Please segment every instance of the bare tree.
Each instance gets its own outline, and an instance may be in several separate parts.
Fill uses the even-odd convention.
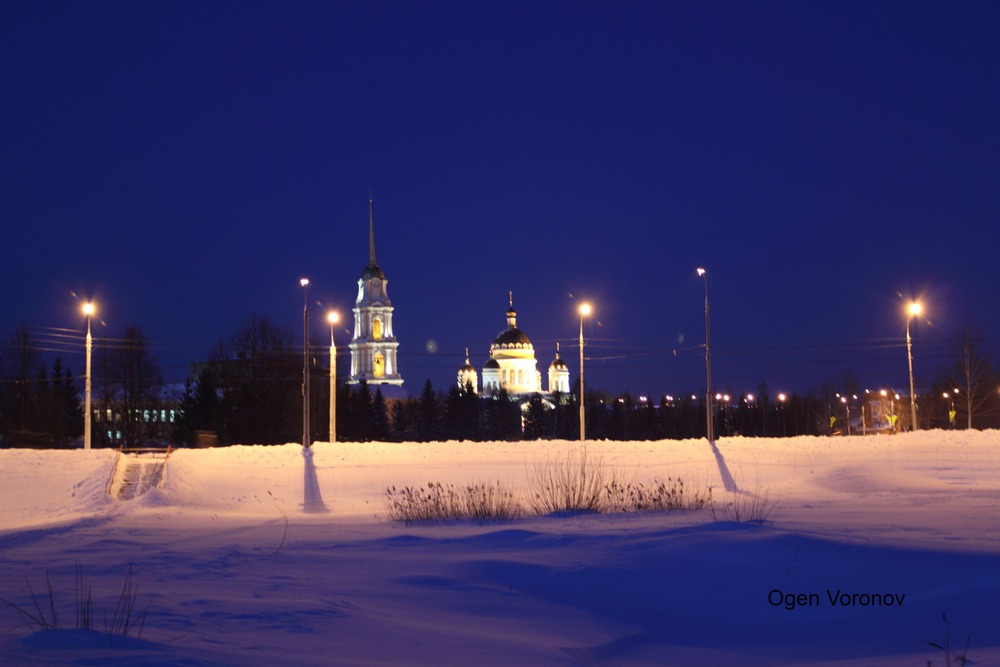
[[[31,419],[32,407],[37,391],[38,372],[40,368],[39,352],[27,326],[21,325],[16,327],[3,351],[2,360],[2,382],[0,382],[0,416],[2,416],[3,438],[7,441],[14,441],[18,439],[17,434],[27,430]]]
[[[110,410],[112,420],[111,429],[126,448],[138,447],[145,443],[151,433],[147,415],[151,409],[158,408],[159,392],[164,385],[156,357],[150,352],[148,339],[139,326],[129,325],[125,330],[123,338],[102,346],[98,366],[101,374],[100,383],[102,398],[106,411]]]
[[[958,389],[954,394],[955,409],[966,414],[967,429],[973,429],[973,418],[981,419],[993,416],[997,408],[994,394],[996,383],[996,374],[990,359],[982,353],[981,338],[974,333],[971,327],[966,327],[955,341],[956,361],[949,378],[949,384]]]

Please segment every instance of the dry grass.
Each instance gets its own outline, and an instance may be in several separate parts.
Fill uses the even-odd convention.
[[[534,513],[541,515],[571,512],[602,512],[607,510],[608,504],[605,490],[608,485],[621,484],[607,468],[601,459],[593,460],[589,458],[585,448],[577,452],[569,452],[563,461],[549,460],[542,464],[537,464],[528,476],[528,505]]]
[[[720,521],[761,524],[769,520],[776,507],[777,503],[769,497],[768,492],[759,488],[754,492],[739,492],[727,495],[726,500],[717,502],[714,498],[709,504],[710,509],[713,520]]]
[[[548,460],[527,470],[527,492],[523,497],[498,482],[478,483],[462,486],[432,482],[422,487],[390,487],[385,490],[386,515],[388,519],[405,523],[467,519],[483,521],[507,521],[529,514],[541,516],[575,513],[596,513],[685,510],[713,506],[711,489],[690,492],[680,479],[654,480],[650,484],[624,482],[620,474],[604,464],[602,459],[589,457],[586,448],[568,453],[562,460]],[[742,506],[735,509],[738,514],[743,514]]]
[[[398,490],[394,487],[386,488],[386,513],[390,520],[403,522],[408,525],[416,521],[437,521],[463,519],[472,519],[482,521],[503,521],[513,519],[523,515],[523,508],[516,496],[499,482],[470,484],[462,487],[431,482],[424,487],[404,487]]]
[[[620,484],[613,480],[605,489],[607,511],[622,512],[685,510],[694,509],[702,509],[713,501],[710,487],[704,492],[687,490],[682,480],[669,478],[665,482],[655,479],[648,486],[641,483]]]
[[[138,586],[134,581],[130,564],[113,614],[110,620],[105,613],[105,631],[110,637],[115,635],[126,636],[134,635],[140,639],[151,600],[141,611],[136,609],[136,603],[138,599]],[[41,602],[26,578],[26,583],[32,604],[23,606],[2,598],[0,601],[14,609],[21,619],[21,625],[27,627],[33,631],[56,630],[61,628],[54,592],[48,572],[46,572],[47,599]],[[82,569],[77,563],[75,574],[76,596],[76,629],[92,630],[93,608],[91,586],[84,582]]]

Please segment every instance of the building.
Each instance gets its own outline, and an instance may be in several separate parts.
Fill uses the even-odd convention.
[[[373,222],[373,206],[371,196],[369,202],[369,261],[358,281],[358,292],[354,309],[354,332],[349,348],[351,356],[350,384],[357,384],[364,380],[368,385],[402,385],[403,381],[397,365],[398,340],[394,337],[392,318],[393,308],[387,294],[385,274],[376,262]]]
[[[528,337],[517,325],[517,314],[513,307],[512,293],[509,297],[509,307],[506,313],[507,326],[495,338],[489,349],[489,358],[482,370],[482,394],[487,395],[503,390],[515,398],[526,398],[533,394],[569,394],[569,370],[560,355],[557,342],[556,356],[549,366],[547,391],[543,390],[541,375],[538,369],[533,345]],[[476,371],[471,364],[467,349],[465,364],[459,368],[457,378],[460,387],[472,386],[475,392],[479,393]]]

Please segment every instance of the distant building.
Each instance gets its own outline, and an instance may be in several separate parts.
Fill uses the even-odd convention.
[[[461,389],[470,388],[473,393],[478,393],[478,374],[474,367],[471,365],[468,348],[465,349],[465,364],[458,369],[458,384]]]
[[[364,380],[368,385],[402,385],[403,379],[399,373],[397,362],[398,342],[393,333],[392,318],[393,308],[386,292],[387,281],[383,272],[376,263],[373,223],[373,207],[371,196],[369,202],[369,261],[358,282],[358,292],[354,309],[354,329],[352,341],[349,345],[351,360],[350,384],[357,384]]]
[[[517,325],[517,314],[513,307],[512,293],[509,297],[509,307],[506,312],[507,326],[495,338],[489,349],[490,357],[482,369],[482,393],[486,395],[504,390],[513,398],[525,398],[533,394],[569,394],[569,369],[560,356],[557,342],[556,356],[549,366],[547,391],[543,390],[541,376],[538,368],[533,345],[528,337]],[[477,375],[466,350],[465,364],[459,368],[457,378],[460,387],[472,386],[478,394]]]

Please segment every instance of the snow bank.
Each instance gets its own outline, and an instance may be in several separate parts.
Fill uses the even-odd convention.
[[[629,482],[681,477],[688,487],[710,487],[719,501],[734,497],[723,489],[721,467],[729,471],[741,494],[765,493],[778,504],[771,523],[763,526],[714,522],[709,512],[528,518],[508,524],[445,523],[406,527],[379,520],[385,487],[497,480],[523,490],[533,467],[578,453],[579,442],[481,443],[318,443],[307,458],[298,444],[175,451],[163,487],[134,500],[116,503],[106,495],[114,452],[0,450],[0,598],[31,605],[25,579],[42,592],[48,571],[64,621],[72,618],[77,564],[94,590],[95,616],[113,609],[130,563],[149,611],[142,640],[104,645],[85,632],[35,633],[24,626],[0,635],[4,664],[256,664],[503,665],[513,664],[906,665],[946,662],[927,642],[944,642],[946,611],[955,645],[971,636],[969,656],[979,664],[1000,664],[1000,432],[932,431],[895,436],[720,440],[717,457],[705,441],[588,442],[586,455]],[[9,608],[8,628],[19,619]]]

